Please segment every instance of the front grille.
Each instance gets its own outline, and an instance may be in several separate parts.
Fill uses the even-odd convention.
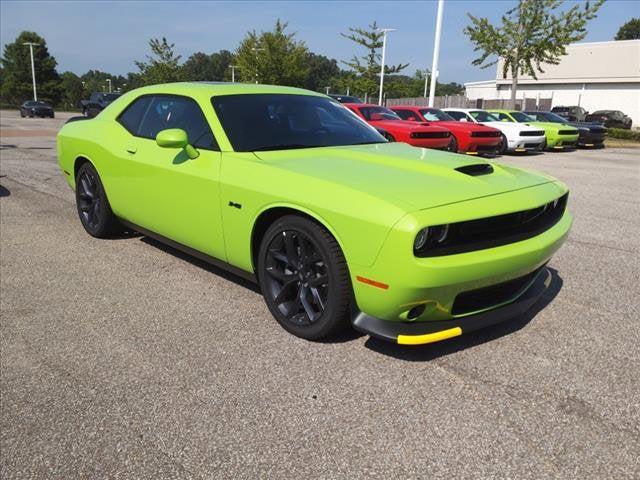
[[[496,306],[513,300],[519,296],[531,283],[536,278],[543,266],[534,271],[521,277],[502,283],[470,291],[464,292],[456,296],[451,311],[452,315],[462,315]]]
[[[578,134],[578,130],[559,130],[558,134],[561,135],[574,135]]]
[[[524,240],[538,235],[549,229],[559,221],[565,211],[568,197],[568,193],[559,198],[536,208],[497,216],[449,224],[448,233],[444,241],[427,249],[413,252],[419,257],[434,257],[467,252],[496,247]],[[446,226],[435,226],[431,228],[443,228]]]
[[[540,146],[540,143],[525,143],[524,146],[524,148],[536,148]]]
[[[429,132],[412,132],[410,135],[411,138],[419,139],[436,138],[447,138],[450,136],[450,132],[446,131],[436,132],[427,131]]]
[[[534,130],[530,131],[522,131],[520,132],[520,136],[542,136],[544,135],[544,131],[540,130]]]
[[[475,132],[471,132],[471,137],[486,138],[490,138],[499,137],[501,136],[501,132],[497,131],[496,132],[484,131],[473,131]]]

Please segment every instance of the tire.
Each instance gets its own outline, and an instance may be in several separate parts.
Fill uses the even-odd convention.
[[[88,117],[88,113],[87,109],[83,107],[82,114],[84,117]]]
[[[25,118],[25,116],[24,112],[20,111],[20,114],[21,118]]]
[[[383,134],[383,135],[388,141],[389,142],[394,142],[396,141],[394,137],[389,133],[385,131]]]
[[[449,145],[447,148],[447,150],[454,153],[458,153],[458,142],[456,137],[454,136],[456,135],[451,135],[451,140]]]
[[[261,243],[258,256],[258,270],[257,275],[265,301],[271,313],[282,327],[289,332],[301,338],[316,341],[325,339],[338,333],[349,325],[349,315],[352,291],[347,264],[339,245],[328,231],[313,221],[297,215],[286,215],[273,223],[266,232]]]
[[[501,142],[497,152],[502,155],[503,155],[507,152],[508,146],[508,141],[505,135],[501,133]]]
[[[117,233],[120,229],[120,225],[112,211],[99,176],[96,170],[91,163],[87,162],[82,165],[78,170],[76,177],[76,204],[79,217],[84,229],[92,236],[98,238],[107,238]]]

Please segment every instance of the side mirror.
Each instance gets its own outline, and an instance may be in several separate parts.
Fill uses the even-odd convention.
[[[465,117],[462,118],[458,121],[463,122],[468,122],[467,118],[463,118]]]
[[[159,132],[156,137],[156,141],[157,145],[163,148],[177,148],[184,149],[185,152],[190,159],[194,159],[198,157],[199,153],[189,142],[187,133],[181,129],[166,129]]]
[[[506,118],[501,119],[502,122],[506,122],[510,121]]]

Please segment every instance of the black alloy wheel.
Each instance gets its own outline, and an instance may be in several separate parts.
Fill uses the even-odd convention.
[[[82,224],[86,231],[94,237],[103,238],[110,236],[115,233],[119,227],[118,222],[111,209],[98,174],[93,165],[87,162],[82,165],[77,172],[76,181],[76,201],[78,213]]]
[[[298,336],[311,340],[320,340],[339,331],[347,325],[351,288],[345,260],[337,243],[329,233],[319,225],[312,221],[302,217],[291,215],[282,218],[269,228],[263,239],[259,255],[258,279],[267,305],[276,319],[285,329]]]

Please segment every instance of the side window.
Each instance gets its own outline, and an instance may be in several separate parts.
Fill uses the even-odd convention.
[[[151,99],[148,95],[137,99],[128,106],[120,115],[117,120],[126,129],[133,135],[137,136],[141,121],[148,107]]]
[[[511,118],[507,115],[503,113],[498,113],[498,117],[501,121],[505,121],[512,122]]]
[[[404,120],[408,120],[411,117],[415,117],[414,113],[408,110],[397,109],[399,110],[394,110],[394,111],[398,116]]]
[[[166,129],[175,128],[183,129],[187,134],[190,143],[195,147],[212,150],[219,150],[217,143],[200,107],[194,100],[186,97],[166,95],[151,95],[148,107],[145,112],[136,136],[154,139],[159,132]]]

